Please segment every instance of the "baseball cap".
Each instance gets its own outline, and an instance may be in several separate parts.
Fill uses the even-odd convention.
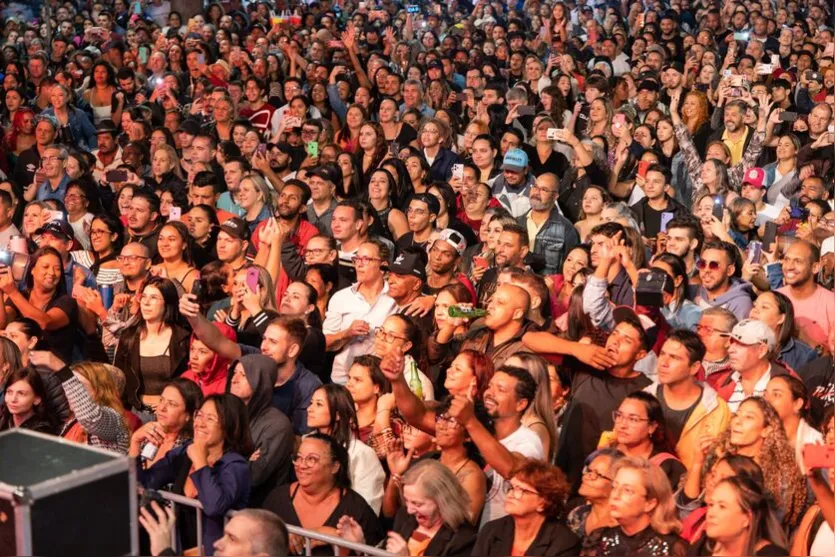
[[[236,239],[243,241],[248,241],[250,238],[250,232],[248,224],[242,219],[238,217],[233,217],[228,219],[221,224],[220,229]]]
[[[529,161],[527,153],[521,149],[515,148],[508,150],[503,160],[502,170],[510,170],[516,172],[524,172],[529,164]]]
[[[666,58],[667,56],[667,52],[661,45],[657,45],[657,44],[652,46],[647,49],[647,54],[654,52],[657,53]]]
[[[409,201],[413,200],[417,200],[427,204],[428,209],[431,214],[439,215],[440,211],[440,203],[436,197],[432,195],[427,193],[421,194],[414,194],[410,196]]]
[[[407,276],[414,276],[418,278],[422,281],[426,281],[426,261],[421,259],[421,254],[416,252],[404,251],[397,255],[395,259],[388,267],[390,273]]]
[[[658,337],[658,328],[651,318],[647,316],[638,314],[633,308],[626,306],[618,306],[613,311],[613,318],[616,324],[624,322],[628,323],[641,333],[643,343],[646,350],[651,351]]]
[[[448,228],[442,230],[436,240],[445,242],[454,248],[459,256],[462,255],[467,246],[467,242],[461,233],[453,229]]]
[[[776,338],[774,332],[770,327],[761,321],[753,319],[746,319],[741,321],[734,327],[730,333],[721,333],[720,336],[729,337],[744,345],[752,346],[761,343],[765,343],[771,351],[776,346]]]
[[[180,125],[177,131],[186,133],[193,136],[197,136],[201,131],[201,127],[199,122],[193,119],[185,119]]]
[[[59,220],[51,220],[36,231],[36,234],[42,234],[49,233],[57,236],[61,236],[68,240],[74,240],[74,232],[72,227],[64,218]]]
[[[664,66],[663,70],[668,70],[672,69],[682,74],[684,74],[684,70],[683,66],[680,62],[674,61]]]
[[[764,185],[765,175],[765,171],[761,168],[755,167],[749,169],[745,174],[742,184],[745,185],[747,184],[761,189]]]
[[[309,170],[308,175],[316,176],[325,181],[330,182],[335,185],[341,185],[343,180],[343,175],[340,167],[335,163],[327,163],[314,168],[315,169]]]
[[[442,63],[438,60],[433,60],[427,65],[427,69],[438,68],[436,69],[441,69],[443,68]]]
[[[659,91],[659,85],[657,81],[650,79],[646,79],[640,83],[637,89],[638,91],[645,90],[657,92]]]

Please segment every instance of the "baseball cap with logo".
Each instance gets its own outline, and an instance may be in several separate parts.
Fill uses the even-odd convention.
[[[456,230],[447,228],[441,231],[436,241],[442,241],[448,244],[454,248],[459,256],[463,254],[467,246],[467,242],[461,233]]]
[[[245,221],[238,217],[232,217],[223,222],[223,223],[219,228],[234,238],[243,241],[249,241],[250,237],[250,232],[249,227]]]
[[[771,328],[763,322],[755,319],[746,319],[741,321],[734,327],[730,333],[721,333],[720,336],[729,337],[742,344],[750,346],[762,343],[766,344],[771,351],[776,345],[776,339],[775,334]]]
[[[524,172],[526,169],[529,163],[528,155],[522,149],[512,148],[507,151],[503,160],[502,170],[510,170],[514,172]]]
[[[422,257],[423,254],[416,251],[411,251],[405,250],[398,254],[394,261],[388,267],[390,273],[407,276],[413,276],[418,278],[422,281],[426,281],[426,262],[425,257]]]
[[[45,234],[53,234],[51,235],[62,237],[67,240],[74,240],[74,232],[72,227],[63,217],[62,219],[52,220],[48,222],[37,230],[36,234],[40,235]]]
[[[743,185],[749,185],[753,186],[757,188],[763,188],[765,179],[765,172],[762,168],[754,167],[746,171],[745,176],[743,180]]]

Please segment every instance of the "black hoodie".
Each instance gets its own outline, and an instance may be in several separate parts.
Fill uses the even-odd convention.
[[[288,418],[279,410],[272,406],[273,387],[277,379],[278,365],[273,359],[261,354],[245,355],[229,367],[233,372],[238,364],[242,365],[253,394],[247,404],[247,409],[253,443],[260,455],[258,459],[250,462],[251,483],[252,489],[250,499],[251,505],[256,508],[260,506],[265,496],[272,488],[289,482],[291,457],[294,440],[292,426]],[[231,385],[234,373],[229,373],[226,392],[231,392]]]

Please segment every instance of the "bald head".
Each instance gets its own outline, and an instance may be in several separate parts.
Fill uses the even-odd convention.
[[[513,284],[505,284],[498,287],[492,297],[488,306],[488,314],[485,318],[485,326],[494,331],[506,330],[510,328],[517,328],[521,326],[530,308],[531,298],[527,291]]]
[[[559,180],[555,174],[551,173],[545,173],[536,178],[535,185],[531,189],[529,194],[531,207],[534,211],[550,211],[554,207],[556,198],[558,197],[559,187]]]

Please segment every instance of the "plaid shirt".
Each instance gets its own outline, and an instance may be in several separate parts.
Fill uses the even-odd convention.
[[[128,454],[130,435],[124,417],[120,415],[112,408],[98,404],[91,397],[83,385],[67,366],[56,374],[60,380],[74,417],[63,427],[62,436],[77,422],[87,433],[89,445],[124,454]]]

